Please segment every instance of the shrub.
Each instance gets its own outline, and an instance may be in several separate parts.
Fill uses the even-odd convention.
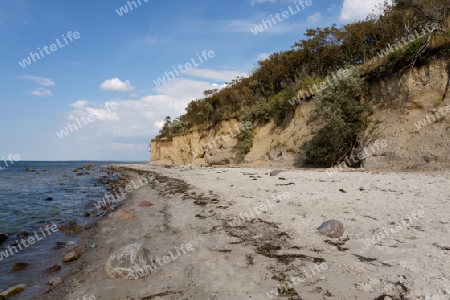
[[[369,127],[372,110],[369,104],[365,99],[369,99],[367,85],[365,81],[361,79],[358,72],[353,72],[350,76],[340,79],[333,85],[326,88],[317,94],[315,100],[315,107],[312,112],[308,123],[315,123],[319,128],[317,132],[312,139],[303,145],[302,149],[305,153],[308,164],[323,166],[331,166],[336,163],[341,161],[344,157],[350,154],[354,148],[358,146],[358,142],[360,135]]]

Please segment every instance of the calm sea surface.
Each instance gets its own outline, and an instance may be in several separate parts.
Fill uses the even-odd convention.
[[[67,236],[61,231],[55,232],[27,247],[22,246],[23,250],[11,255],[9,249],[16,241],[20,241],[19,234],[25,232],[29,233],[25,240],[36,233],[42,238],[41,228],[48,224],[61,225],[73,221],[80,225],[84,225],[93,219],[89,217],[84,217],[84,212],[89,212],[94,208],[93,203],[99,201],[107,192],[107,186],[98,181],[102,176],[115,177],[120,174],[110,175],[103,169],[85,169],[74,171],[88,163],[99,166],[123,163],[106,161],[100,162],[33,162],[19,161],[5,169],[0,171],[0,234],[8,234],[8,239],[0,244],[0,292],[15,284],[27,284],[27,289],[18,295],[7,299],[30,299],[52,278],[58,277],[67,268],[61,264],[61,259],[64,253],[64,248],[57,250],[53,249],[57,242],[71,244],[78,240],[72,236]],[[18,262],[29,263],[28,267],[20,272],[11,272],[12,266]],[[63,267],[61,271],[51,274],[46,273],[45,269],[57,263]],[[1,252],[8,253],[9,257],[1,256]],[[24,169],[34,169],[34,173]],[[50,196],[53,200],[47,201]]]

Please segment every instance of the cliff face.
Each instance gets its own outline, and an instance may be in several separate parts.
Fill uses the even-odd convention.
[[[365,167],[376,169],[433,169],[450,166],[450,155],[448,149],[450,145],[450,112],[449,65],[448,60],[436,58],[426,65],[404,72],[401,76],[395,75],[373,81],[370,85],[375,111],[373,118],[376,126],[365,134],[373,140],[378,140],[376,147],[368,143],[363,151],[370,156],[366,158]],[[196,131],[182,136],[175,137],[170,141],[166,139],[153,140],[151,144],[151,162],[155,164],[198,165],[229,165],[235,163],[237,141],[234,135],[243,127],[236,119],[222,122],[212,129],[200,132]],[[293,117],[280,126],[276,126],[273,122],[253,127],[253,147],[245,158],[244,165],[262,166],[300,167],[305,160],[298,152],[302,144],[312,136],[314,129],[306,122],[313,107],[313,102],[302,102],[292,108],[295,112]]]

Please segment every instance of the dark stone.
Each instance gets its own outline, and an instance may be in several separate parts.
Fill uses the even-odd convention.
[[[8,234],[0,234],[0,244],[1,244],[7,240],[8,238]]]
[[[15,263],[11,269],[11,272],[17,272],[21,271],[26,268],[29,264],[27,263],[16,263],[16,265]]]
[[[56,245],[63,246],[67,244],[64,242],[56,242]]]
[[[90,213],[89,212],[85,212],[84,215],[84,217],[89,217],[90,215]]]
[[[48,197],[44,200],[47,201],[51,201],[54,199],[52,197]]]
[[[62,267],[56,264],[54,266],[50,267],[45,271],[48,273],[53,273],[59,271],[61,268]]]
[[[344,232],[344,228],[342,222],[335,220],[328,220],[321,224],[319,228],[317,229],[319,232],[321,234],[331,238],[338,238],[342,236]]]
[[[276,176],[280,173],[284,171],[282,170],[275,170],[271,172],[270,171],[270,176]]]

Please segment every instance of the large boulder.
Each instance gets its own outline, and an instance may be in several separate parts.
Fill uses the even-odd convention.
[[[151,274],[152,267],[154,268],[155,266],[152,261],[152,258],[149,250],[139,243],[135,243],[121,248],[111,255],[106,264],[105,269],[106,273],[109,278],[120,278],[132,280],[140,279]]]

